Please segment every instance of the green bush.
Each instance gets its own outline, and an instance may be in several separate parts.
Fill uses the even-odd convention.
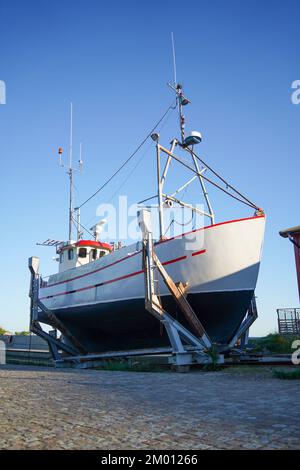
[[[265,337],[253,339],[250,339],[249,346],[254,347],[255,352],[273,353],[282,354],[289,354],[293,352],[292,345],[293,341],[300,338],[296,336],[283,336],[276,333],[271,333]]]
[[[211,348],[207,350],[207,354],[209,357],[211,361],[210,363],[204,365],[203,369],[209,371],[214,371],[221,370],[221,368],[219,364],[218,365],[219,354],[216,347],[214,346],[211,347]]]
[[[297,367],[296,369],[288,371],[280,370],[274,370],[273,373],[274,377],[285,380],[300,380],[300,367]]]

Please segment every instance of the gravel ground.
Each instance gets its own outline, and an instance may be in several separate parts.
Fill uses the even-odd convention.
[[[254,371],[236,369],[214,372],[202,372],[198,371],[182,374],[169,372],[161,373],[146,373],[58,369],[24,366],[0,366],[0,449],[192,449],[300,449],[300,432],[299,381],[284,381],[272,378],[269,369]]]

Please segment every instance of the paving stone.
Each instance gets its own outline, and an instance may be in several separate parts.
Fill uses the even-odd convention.
[[[143,373],[39,368],[20,366],[0,366],[0,449],[171,449],[300,449],[300,407],[298,407],[300,392],[298,383],[278,380],[267,374],[238,374],[227,372],[210,373],[198,371],[183,375],[170,372],[162,373]]]

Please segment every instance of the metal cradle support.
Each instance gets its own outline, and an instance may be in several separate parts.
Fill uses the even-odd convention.
[[[173,357],[173,363],[178,366],[187,365],[194,363],[206,363],[210,362],[210,358],[207,353],[213,345],[203,326],[184,295],[185,287],[182,283],[176,285],[164,268],[154,251],[153,240],[150,218],[150,213],[145,210],[139,211],[139,223],[143,236],[143,264],[145,275],[145,306],[148,311],[164,325],[172,347]],[[168,289],[180,308],[191,328],[192,332],[176,320],[168,313],[165,311],[157,294],[157,286],[158,280],[155,275],[159,273]],[[219,356],[219,362],[223,362],[223,357]]]
[[[139,222],[143,236],[143,262],[145,286],[145,308],[165,327],[170,343],[172,355],[170,362],[179,368],[183,366],[187,366],[194,363],[203,364],[211,362],[210,352],[214,346],[201,322],[193,310],[186,297],[187,286],[180,282],[176,284],[165,269],[154,250],[154,246],[150,220],[150,213],[143,209],[139,214]],[[29,260],[29,267],[31,274],[30,293],[30,331],[47,341],[51,353],[56,365],[69,362],[82,367],[85,363],[89,368],[93,361],[98,361],[110,357],[125,357],[135,355],[159,353],[153,350],[112,352],[100,354],[89,354],[78,340],[57,317],[52,311],[47,308],[39,298],[40,277],[39,272],[39,258],[32,256]],[[239,348],[247,346],[249,329],[258,316],[254,297],[244,319],[228,344],[218,345],[218,351],[222,353],[218,355],[218,363],[224,363],[224,354],[234,350],[239,340]],[[163,308],[158,292],[158,276],[160,276],[182,312],[189,327],[184,326],[179,322]],[[48,333],[43,330],[39,321],[39,315],[41,311],[55,329]],[[66,343],[56,337],[56,333],[58,329],[67,341]]]
[[[60,351],[62,351],[68,355],[72,356],[76,356],[79,354],[86,354],[87,352],[81,344],[60,321],[53,312],[46,307],[39,299],[39,286],[40,282],[39,267],[39,258],[35,257],[31,257],[28,264],[31,274],[31,278],[29,295],[30,299],[30,331],[43,338],[48,344],[52,356],[55,361],[59,360],[61,357]],[[68,345],[57,338],[55,330],[48,333],[43,330],[38,320],[38,313],[42,311],[54,327],[59,330],[68,341]]]
[[[255,296],[253,296],[249,308],[245,317],[235,334],[228,345],[229,350],[233,348],[240,339],[240,347],[243,348],[248,344],[249,330],[251,326],[257,318],[258,316],[256,303]]]

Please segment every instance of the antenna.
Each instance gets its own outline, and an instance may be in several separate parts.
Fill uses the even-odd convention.
[[[79,161],[78,159],[79,170],[82,171],[83,164],[82,155],[82,144],[80,141],[79,152]]]
[[[56,246],[56,247],[64,242],[53,239],[48,239],[43,242],[37,242],[36,245],[41,246],[46,246],[50,247],[55,246]]]
[[[173,32],[171,32],[172,50],[173,58],[173,62],[174,80],[174,84],[175,88],[177,84],[177,77],[176,62],[175,45],[174,40],[174,36]]]
[[[178,109],[179,113],[179,123],[181,135],[181,143],[184,144],[185,132],[185,118],[182,107],[190,103],[190,101],[184,96],[182,86],[181,84],[177,83],[177,72],[176,61],[175,46],[174,35],[172,31],[171,33],[172,50],[173,60],[174,80],[174,84],[167,83],[176,93]]]
[[[70,130],[69,153],[69,161],[68,165],[64,164],[62,156],[63,150],[60,146],[58,150],[59,158],[59,167],[66,168],[69,179],[69,230],[68,239],[70,243],[72,241],[73,231],[74,212],[78,210],[78,208],[74,208],[74,171],[81,171],[83,166],[82,155],[82,144],[80,143],[79,153],[78,168],[73,168],[73,104],[71,101],[70,106]],[[79,240],[81,235],[80,228],[80,214],[77,214],[77,236]]]
[[[70,106],[70,136],[69,157],[69,167],[68,171],[70,184],[69,205],[69,242],[71,242],[72,238],[73,215],[73,177],[72,158],[73,136],[73,104],[71,101]]]
[[[72,156],[73,138],[73,104],[71,101],[70,106],[70,136],[69,153],[69,169],[73,168],[72,167]]]

